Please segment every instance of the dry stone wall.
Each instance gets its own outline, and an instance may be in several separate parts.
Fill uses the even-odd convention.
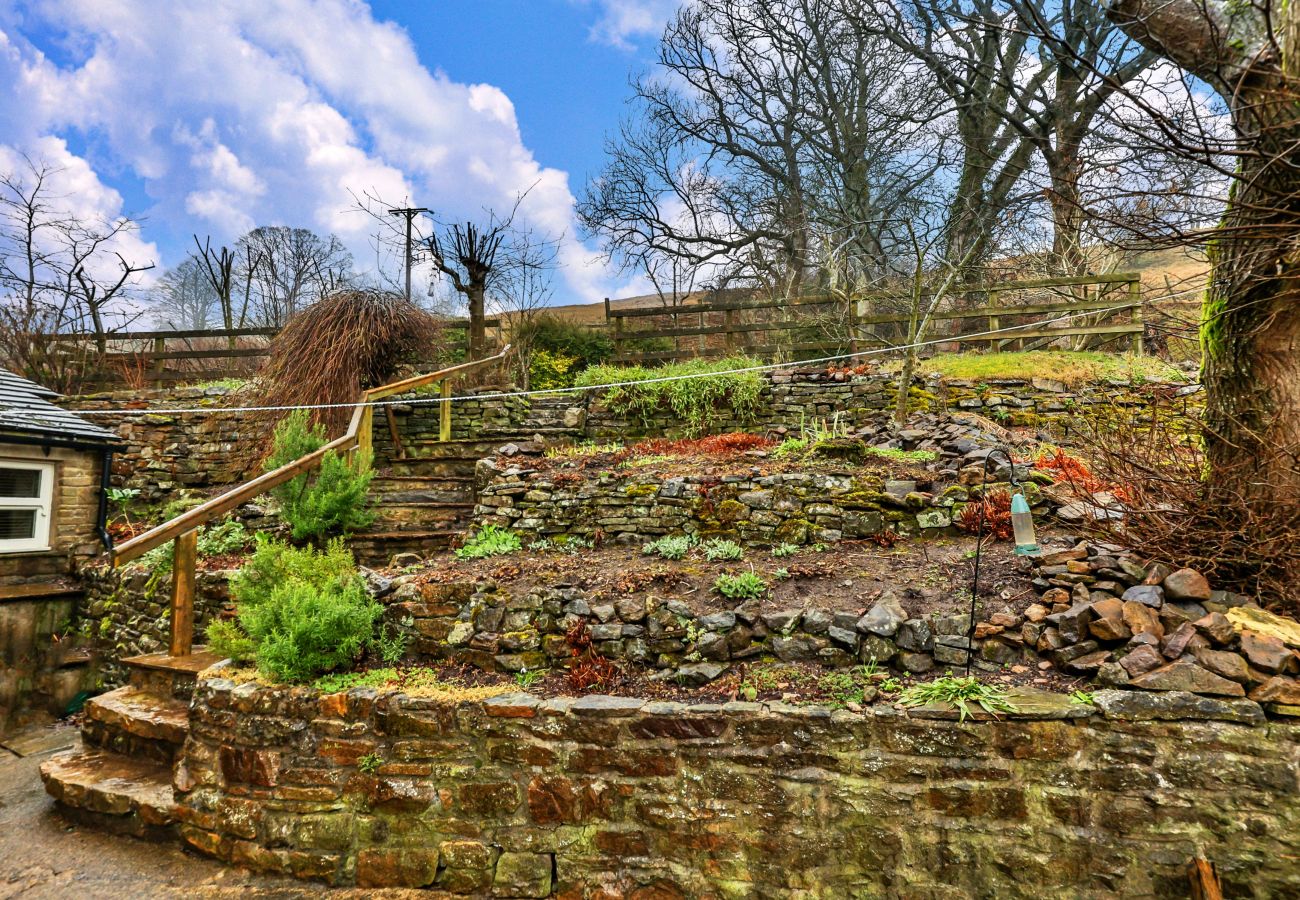
[[[215,679],[200,683],[191,710],[191,733],[176,772],[182,837],[193,849],[239,865],[338,884],[421,887],[480,897],[630,898],[899,896],[1033,898],[1186,897],[1188,859],[1202,853],[1216,863],[1227,896],[1267,898],[1300,895],[1294,848],[1300,840],[1300,725],[1269,723],[1251,701],[1102,691],[1090,707],[1059,698],[1019,698],[1021,712],[998,721],[958,721],[949,712],[872,707],[861,713],[772,703],[685,704],[599,696],[545,700],[525,693],[463,703],[357,689],[333,696]]]

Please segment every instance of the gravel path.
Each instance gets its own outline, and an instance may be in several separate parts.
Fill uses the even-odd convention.
[[[176,844],[158,844],[95,832],[62,819],[55,811],[39,777],[39,764],[55,751],[49,750],[22,757],[0,748],[0,900],[48,898],[216,898],[220,897],[305,898],[325,894],[332,898],[413,897],[430,898],[430,892],[398,891],[329,890],[323,886],[289,879],[257,875],[184,852]],[[46,744],[71,743],[76,731],[65,725],[48,731]]]

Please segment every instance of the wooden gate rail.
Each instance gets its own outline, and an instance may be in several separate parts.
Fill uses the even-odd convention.
[[[616,309],[605,303],[606,320],[614,345],[614,362],[639,362],[725,356],[737,352],[771,356],[783,350],[804,350],[828,353],[855,352],[862,347],[889,347],[893,343],[870,330],[875,325],[909,325],[911,317],[908,313],[866,314],[864,307],[872,301],[901,299],[898,295],[879,294],[851,299],[823,296],[800,297],[789,300],[730,300],[672,307]],[[1107,275],[1041,279],[961,288],[960,294],[986,294],[991,302],[975,308],[938,311],[932,318],[939,321],[985,320],[977,334],[934,336],[953,343],[986,342],[997,349],[1015,342],[1093,335],[1108,338],[1130,336],[1133,351],[1141,353],[1144,318],[1138,273],[1119,273]],[[838,341],[813,334],[791,335],[795,340],[755,347],[752,338],[775,332],[793,332],[823,325],[813,316],[797,315],[808,307],[839,307],[838,317],[843,323],[845,337]],[[1117,323],[1063,322],[1060,327],[1046,327],[1040,322],[1003,328],[1002,317],[1090,312],[1118,314],[1129,311],[1129,321]],[[999,295],[1021,291],[1072,287],[1084,289],[1081,300],[1008,306],[996,303]],[[626,351],[627,342],[642,339],[696,337],[698,346],[636,352]],[[737,315],[743,310],[771,310],[786,314],[782,317],[741,323]],[[626,327],[638,319],[669,319],[672,327]],[[723,335],[725,347],[707,346],[708,336]],[[1101,296],[1115,288],[1125,289],[1124,298]],[[681,317],[695,317],[696,325],[681,325]],[[724,321],[708,320],[710,314],[723,314]],[[1088,287],[1096,288],[1096,299],[1088,299]]]
[[[193,604],[196,573],[198,529],[260,495],[319,465],[327,454],[356,452],[359,460],[372,449],[374,407],[368,404],[436,382],[441,382],[440,417],[440,441],[450,440],[451,426],[450,377],[503,360],[512,348],[508,345],[494,356],[458,365],[432,373],[416,376],[365,391],[354,410],[345,433],[312,452],[269,472],[265,473],[123,543],[112,550],[112,563],[116,567],[170,541],[174,542],[171,606],[171,630],[169,652],[171,656],[189,656],[193,645]]]

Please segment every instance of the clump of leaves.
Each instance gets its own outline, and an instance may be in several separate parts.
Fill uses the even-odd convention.
[[[1078,704],[1088,705],[1092,705],[1095,699],[1092,692],[1081,690],[1075,690],[1070,696],[1071,702]]]
[[[489,523],[469,537],[461,547],[455,550],[456,557],[463,560],[478,559],[509,554],[522,549],[522,544],[518,535],[511,531]]]
[[[714,538],[703,543],[702,550],[707,560],[711,561],[726,560],[739,560],[743,558],[744,552],[742,547],[734,541]]]
[[[698,539],[693,535],[671,535],[661,537],[642,546],[642,552],[646,555],[655,555],[668,560],[681,560],[698,543]]]
[[[774,558],[785,558],[796,554],[800,548],[796,545],[789,543],[781,543],[776,545],[772,548],[771,553]]]
[[[971,713],[971,704],[975,704],[996,718],[999,713],[1013,713],[1018,711],[1017,707],[1010,701],[1002,688],[979,681],[976,677],[963,677],[945,676],[929,682],[914,685],[901,692],[898,703],[906,707],[915,707],[938,703],[949,703],[958,709],[960,721],[964,721]]]
[[[295,539],[319,541],[332,532],[347,532],[366,527],[375,519],[368,507],[367,492],[373,475],[367,455],[350,460],[332,451],[323,456],[317,469],[300,474],[272,490]],[[264,462],[264,468],[269,472],[322,448],[327,442],[323,426],[310,424],[307,411],[297,410],[291,413],[276,426],[271,453]]]
[[[714,589],[724,596],[730,599],[749,599],[761,597],[769,590],[767,581],[751,570],[738,575],[724,574],[718,576],[714,583]]]
[[[515,681],[522,689],[527,690],[546,677],[548,670],[542,669],[529,670],[525,667],[515,674]]]
[[[954,523],[959,529],[967,533],[989,535],[1001,540],[1011,540],[1013,536],[1011,517],[1011,495],[1005,489],[987,493],[982,497],[965,505],[955,518]]]
[[[385,762],[382,756],[376,752],[372,752],[361,757],[358,761],[358,770],[364,774],[371,775],[375,774]]]
[[[934,461],[937,457],[936,452],[925,450],[905,450],[896,448],[878,447],[867,447],[865,451],[867,455],[895,461],[922,463]]]
[[[579,619],[565,634],[572,656],[572,663],[568,673],[569,688],[582,693],[594,690],[608,690],[618,685],[623,679],[623,674],[619,667],[597,651],[593,646],[591,635],[584,619]]]

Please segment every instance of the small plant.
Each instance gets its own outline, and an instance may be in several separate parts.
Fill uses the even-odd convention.
[[[902,684],[900,680],[894,677],[887,677],[878,683],[878,689],[883,693],[895,693],[902,689]]]
[[[788,569],[783,567],[777,570],[773,573],[773,577],[779,580],[785,580],[790,579],[791,575]]]
[[[775,558],[784,558],[795,555],[800,549],[798,546],[790,543],[781,543],[774,546],[771,551],[771,555]]]
[[[529,670],[525,667],[515,674],[515,682],[524,690],[529,690],[537,683],[545,678],[548,670],[540,669]]]
[[[207,558],[245,552],[254,537],[239,520],[227,519],[215,525],[209,525],[200,530],[197,539],[196,553],[199,558]],[[152,571],[155,579],[165,576],[172,571],[174,543],[170,542],[149,551],[141,557],[141,564]]]
[[[987,535],[999,540],[1011,540],[1013,536],[1011,517],[1011,496],[1005,489],[987,493],[982,497],[963,506],[954,521],[955,526],[969,534],[978,534]]]
[[[877,659],[873,654],[864,665],[859,666],[857,670],[860,676],[865,679],[872,679],[879,673],[879,665]]]
[[[828,549],[827,544],[820,542],[812,544],[810,549],[816,553],[825,553]]]
[[[743,548],[734,541],[722,539],[712,539],[705,542],[702,546],[702,550],[707,560],[712,561],[724,560],[731,561],[742,559],[744,554]]]
[[[622,415],[634,415],[648,422],[656,413],[667,407],[683,420],[689,433],[697,434],[705,430],[720,409],[728,409],[742,420],[752,417],[762,392],[763,380],[756,371],[736,371],[761,367],[761,361],[743,356],[714,360],[694,359],[653,368],[600,365],[586,369],[576,379],[576,385],[582,387],[616,383],[622,386],[607,389],[602,399],[614,413]],[[699,377],[714,373],[714,377]]]
[[[588,440],[565,446],[548,448],[545,452],[544,457],[550,459],[574,459],[610,453],[617,453],[625,449],[621,443],[613,442],[599,443],[593,440]]]
[[[139,489],[110,487],[106,492],[108,500],[119,507],[124,506],[138,497],[141,493]]]
[[[389,626],[385,623],[374,640],[373,647],[385,664],[392,666],[401,661],[405,654],[409,644],[409,635],[395,629],[390,630]]]
[[[738,575],[724,574],[718,576],[714,583],[714,589],[724,596],[730,599],[751,599],[763,596],[769,589],[768,582],[751,570]]]
[[[821,676],[816,686],[828,696],[831,705],[835,707],[843,707],[851,704],[860,705],[866,702],[868,689],[872,688],[867,677],[859,671],[835,672]]]
[[[1093,693],[1088,691],[1080,690],[1075,690],[1070,696],[1071,702],[1084,705],[1093,705],[1095,701]]]
[[[462,547],[455,550],[456,558],[463,560],[469,560],[509,554],[523,549],[520,539],[516,533],[489,523],[467,539]]]
[[[655,555],[668,560],[682,560],[691,548],[697,545],[698,539],[693,535],[674,535],[672,536],[664,536],[644,545],[641,552],[646,555]]]
[[[927,450],[904,450],[896,448],[876,447],[867,447],[865,452],[870,456],[902,462],[914,462],[919,463],[932,462],[938,457],[935,452]]]
[[[378,753],[372,752],[361,757],[358,761],[358,770],[364,774],[368,775],[372,775],[376,774],[385,761]]]
[[[950,675],[907,688],[900,696],[899,703],[906,707],[914,707],[937,703],[949,703],[959,710],[959,720],[964,721],[971,713],[970,704],[974,703],[996,718],[1000,712],[1013,713],[1019,711],[1011,702],[1002,688],[981,682],[975,677],[955,677]]]
[[[366,457],[351,460],[333,452],[324,455],[316,472],[304,472],[271,491],[279,502],[282,514],[296,540],[309,539],[318,542],[331,532],[347,532],[366,527],[375,519],[368,508],[367,493],[373,474]],[[323,426],[310,426],[306,410],[295,410],[275,427],[272,452],[263,464],[267,472],[277,469],[323,447],[327,442]]]

